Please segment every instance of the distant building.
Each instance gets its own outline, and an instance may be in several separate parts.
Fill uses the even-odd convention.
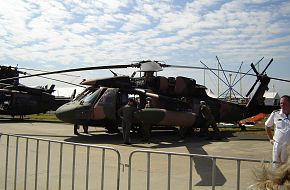
[[[265,98],[264,103],[265,101],[265,105],[279,105],[280,96],[279,96],[278,92],[265,92],[263,96]]]

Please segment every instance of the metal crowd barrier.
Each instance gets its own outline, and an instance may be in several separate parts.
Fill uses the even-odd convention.
[[[9,134],[0,133],[0,160],[1,158],[0,166],[1,170],[0,179],[0,188],[5,190],[10,189],[36,189],[34,190],[41,189],[73,189],[92,189],[91,186],[96,185],[96,178],[100,178],[97,189],[103,190],[106,185],[107,189],[120,189],[120,170],[121,158],[120,154],[116,149],[109,147],[75,143],[53,140]],[[94,161],[101,168],[91,168]],[[110,176],[109,181],[107,181],[109,185],[105,184],[106,176]],[[71,152],[71,154],[64,154],[65,150],[67,152]],[[111,160],[114,160],[114,163],[107,163]],[[54,146],[58,146],[58,150]]]
[[[192,173],[193,165],[193,160],[195,157],[202,158],[206,158],[212,160],[211,183],[212,190],[215,190],[216,184],[216,167],[217,169],[216,161],[219,160],[227,160],[236,161],[236,188],[234,189],[240,190],[241,162],[255,162],[272,163],[269,161],[260,160],[252,159],[241,158],[231,157],[227,157],[215,156],[195,154],[190,154],[170,152],[155,151],[145,150],[135,150],[129,155],[128,176],[128,190],[131,190],[132,182],[132,172],[133,156],[139,153],[143,154],[147,154],[147,162],[146,175],[147,173],[146,182],[146,188],[147,190],[151,189],[150,184],[151,186],[151,178],[152,168],[151,164],[152,160],[151,156],[155,154],[162,155],[166,155],[167,157],[167,189],[169,190],[171,189],[172,167],[172,158],[173,156],[182,157],[187,157],[189,158],[189,162],[188,189],[192,190],[193,182],[192,183],[193,177],[193,171]],[[161,174],[160,173],[159,178]]]
[[[57,190],[66,189],[102,189],[120,189],[120,176],[121,156],[118,150],[110,147],[98,146],[68,142],[38,138],[9,134],[0,133],[0,189],[6,190],[9,189],[36,189],[59,189]],[[217,160],[233,161],[236,162],[236,178],[235,189],[240,190],[241,174],[241,162],[254,163],[262,162],[261,160],[231,157],[212,156],[208,155],[192,154],[146,150],[135,150],[129,154],[128,173],[128,179],[123,177],[121,178],[128,181],[128,190],[132,190],[132,178],[140,177],[133,172],[141,172],[145,176],[143,181],[142,177],[135,181],[141,189],[145,188],[148,190],[152,189],[153,179],[159,182],[165,181],[162,186],[169,190],[174,189],[173,185],[174,177],[174,167],[176,163],[178,167],[184,163],[173,162],[175,158],[181,158],[188,159],[186,170],[189,170],[187,179],[183,176],[179,176],[178,180],[185,179],[186,183],[186,188],[178,188],[192,190],[194,177],[193,168],[193,162],[198,158],[203,158],[211,161],[211,175],[206,177],[211,180],[211,186],[213,190],[216,188]],[[162,155],[167,159],[158,162],[163,164],[167,171],[165,175],[160,171],[156,172],[153,166],[156,162],[155,155]],[[134,162],[137,156],[141,156],[142,162]],[[134,168],[134,163],[137,166],[144,165],[144,169],[138,169]],[[156,178],[152,177],[155,173],[159,173]],[[141,184],[145,180],[145,187]],[[270,161],[262,161],[265,163],[270,163]],[[183,174],[187,171],[182,170]]]

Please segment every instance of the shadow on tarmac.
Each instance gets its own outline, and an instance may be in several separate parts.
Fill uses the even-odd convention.
[[[73,142],[89,144],[111,144],[141,148],[158,149],[183,146],[187,148],[190,154],[195,154],[208,155],[208,153],[204,150],[203,146],[207,145],[212,143],[212,141],[219,142],[228,142],[231,137],[235,138],[234,134],[230,132],[223,133],[222,136],[223,136],[222,140],[217,141],[213,140],[207,140],[207,137],[201,137],[196,135],[192,135],[188,136],[183,140],[176,131],[156,131],[152,132],[151,139],[151,143],[149,144],[141,141],[142,138],[136,133],[131,133],[132,145],[127,145],[123,144],[122,134],[120,133],[111,134],[97,133],[90,131],[89,135],[81,133],[79,136],[74,136],[64,140],[68,142]],[[210,159],[199,157],[193,157],[194,165],[197,173],[201,179],[195,186],[212,186],[212,160]],[[217,186],[223,186],[227,180],[218,167],[216,167],[216,177],[215,181]]]

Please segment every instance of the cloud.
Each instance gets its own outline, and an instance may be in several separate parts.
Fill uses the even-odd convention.
[[[131,14],[126,16],[125,19],[124,25],[122,26],[121,31],[129,32],[130,31],[136,31],[141,29],[145,26],[150,24],[150,21],[146,16],[137,14],[135,13],[136,14]]]
[[[290,2],[286,1],[238,0],[230,1],[198,1],[140,0],[134,1],[104,0],[96,1],[92,0],[50,1],[29,1],[16,0],[12,1],[1,1],[0,24],[0,63],[12,63],[16,62],[20,64],[35,63],[37,67],[42,67],[49,65],[55,68],[62,67],[86,65],[97,65],[99,60],[102,64],[126,63],[130,60],[160,58],[166,61],[187,64],[195,59],[195,63],[200,59],[212,60],[217,55],[238,64],[244,60],[255,59],[262,56],[275,57],[282,63],[290,59],[289,53],[290,45]]]

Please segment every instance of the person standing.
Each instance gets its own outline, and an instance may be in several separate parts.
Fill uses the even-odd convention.
[[[219,140],[221,139],[220,132],[218,128],[214,117],[209,107],[207,106],[205,101],[200,101],[200,111],[202,116],[205,120],[205,134],[206,132],[209,136],[209,138],[215,138],[213,139]],[[212,127],[214,132],[214,136],[212,137],[210,135],[208,129],[210,126]]]
[[[273,111],[265,123],[265,130],[266,132],[270,142],[273,146],[273,148],[272,159],[274,163],[278,163],[285,162],[287,158],[287,145],[290,145],[290,114],[290,96],[286,95],[285,95],[280,98],[280,110],[277,110]],[[272,127],[275,126],[274,136],[272,133]]]
[[[125,144],[131,144],[130,134],[131,126],[132,128],[133,118],[134,120],[133,116],[134,112],[138,110],[137,109],[136,104],[133,98],[129,98],[127,105],[123,106],[124,107],[120,108],[118,112],[122,120],[123,138]]]
[[[150,121],[143,121],[142,126],[143,137],[142,141],[149,143],[150,143],[151,135],[151,126],[152,128]],[[154,107],[152,105],[152,99],[151,97],[147,97],[146,100],[146,102],[145,109],[150,108]]]

